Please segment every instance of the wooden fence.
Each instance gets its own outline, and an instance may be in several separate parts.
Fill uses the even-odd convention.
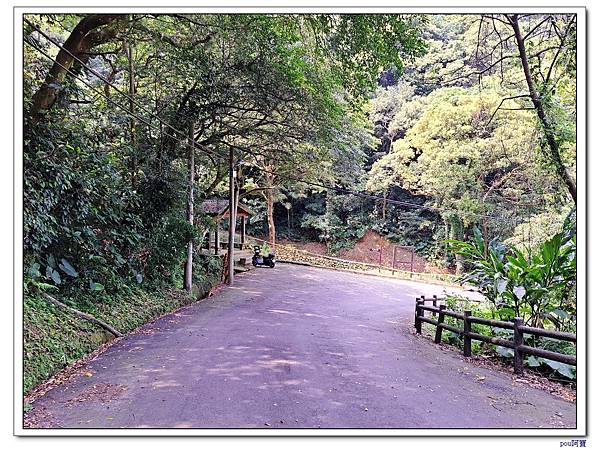
[[[572,333],[561,332],[539,328],[525,326],[522,318],[515,318],[511,321],[504,321],[474,317],[469,310],[461,312],[446,309],[445,298],[427,298],[423,296],[416,299],[415,312],[415,321],[414,325],[418,334],[422,332],[422,323],[428,323],[436,326],[434,341],[440,344],[443,330],[451,331],[463,337],[463,356],[471,356],[471,347],[472,339],[514,349],[514,373],[523,374],[523,357],[528,354],[575,366],[577,357],[530,346],[524,344],[524,335],[527,334],[576,343],[576,335]],[[509,330],[513,331],[513,340],[479,334],[472,331],[472,324],[480,324]],[[463,321],[463,329],[444,323],[446,317],[452,317]],[[430,311],[437,319],[425,317],[425,311]],[[426,306],[429,301],[433,306]]]

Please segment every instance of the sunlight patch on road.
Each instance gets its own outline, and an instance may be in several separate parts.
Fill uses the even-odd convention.
[[[296,314],[289,311],[276,309],[270,309],[266,311],[269,312],[281,314],[286,314],[293,315]]]
[[[181,387],[182,385],[173,381],[159,381],[152,383],[151,386],[153,389],[160,388]]]

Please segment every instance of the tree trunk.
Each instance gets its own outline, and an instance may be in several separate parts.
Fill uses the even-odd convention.
[[[536,110],[539,119],[541,123],[543,132],[546,140],[546,144],[550,151],[550,156],[554,165],[558,175],[566,185],[573,200],[576,204],[576,184],[568,172],[562,160],[558,143],[552,127],[549,122],[542,102],[533,81],[526,51],[525,42],[520,30],[518,14],[507,16],[513,28],[525,77],[532,102]]]
[[[133,50],[133,45],[126,39],[124,42],[124,49],[128,59],[129,79],[129,110],[131,114],[130,119],[130,130],[131,152],[131,183],[134,188],[138,164],[137,151],[136,122],[134,115],[135,113],[135,74]]]
[[[265,194],[267,205],[268,236],[268,240],[273,250],[276,238],[276,231],[274,219],[274,214],[273,185],[273,175],[269,174],[266,174],[267,183],[269,187],[266,189]]]
[[[76,61],[75,57],[82,58],[82,55],[94,47],[104,43],[115,37],[117,30],[104,28],[100,30],[96,30],[117,20],[125,19],[125,15],[92,14],[85,17],[78,23],[58,53],[54,63],[43,83],[33,96],[30,116],[34,122],[39,120],[41,113],[50,109],[56,101],[67,73],[73,66]]]
[[[242,168],[243,167],[239,166],[236,172],[235,182],[234,201],[234,222],[237,228],[238,208],[240,197],[240,190],[243,183],[243,179]],[[240,243],[241,245],[242,241],[242,234],[245,230],[243,226],[241,226]],[[240,222],[244,222],[244,217],[242,217]],[[242,246],[239,248],[242,249]]]
[[[193,208],[194,200],[194,177],[195,169],[193,137],[194,137],[194,128],[193,124],[190,124],[189,129],[189,173],[188,196],[188,203],[187,220],[193,227],[194,223],[194,212]],[[187,258],[185,269],[185,273],[184,288],[188,293],[192,292],[193,257],[193,240],[188,241]]]
[[[235,180],[234,157],[233,147],[230,147],[229,152],[229,228],[228,250],[227,255],[227,276],[228,284],[232,286],[234,279],[234,255],[235,233],[236,224],[235,209]]]
[[[450,230],[450,239],[455,240],[464,240],[464,229],[462,221],[457,215],[453,215],[449,220]],[[464,273],[464,256],[459,254],[455,253],[456,274],[460,275]]]

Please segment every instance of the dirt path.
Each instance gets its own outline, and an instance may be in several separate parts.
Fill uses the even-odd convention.
[[[415,296],[441,294],[441,287],[318,269],[280,264],[274,269],[257,269],[239,277],[235,286],[223,290],[220,294],[171,314],[116,343],[81,370],[81,375],[49,392],[34,403],[30,418],[41,426],[75,428],[134,427],[253,428],[355,428],[531,428],[575,427],[575,405],[548,393],[513,382],[511,375],[469,365],[458,353],[442,351],[432,343],[411,333]]]

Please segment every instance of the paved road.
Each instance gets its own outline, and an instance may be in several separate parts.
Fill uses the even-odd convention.
[[[282,264],[273,269],[256,269],[239,277],[235,286],[223,290],[220,294],[164,317],[116,343],[81,371],[82,375],[54,389],[34,403],[33,414],[49,425],[72,428],[96,427],[293,428],[303,427],[338,428],[416,428],[575,427],[575,405],[546,393],[512,381],[511,376],[471,365],[456,352],[445,352],[425,338],[411,334],[415,296],[441,293],[442,287]]]

